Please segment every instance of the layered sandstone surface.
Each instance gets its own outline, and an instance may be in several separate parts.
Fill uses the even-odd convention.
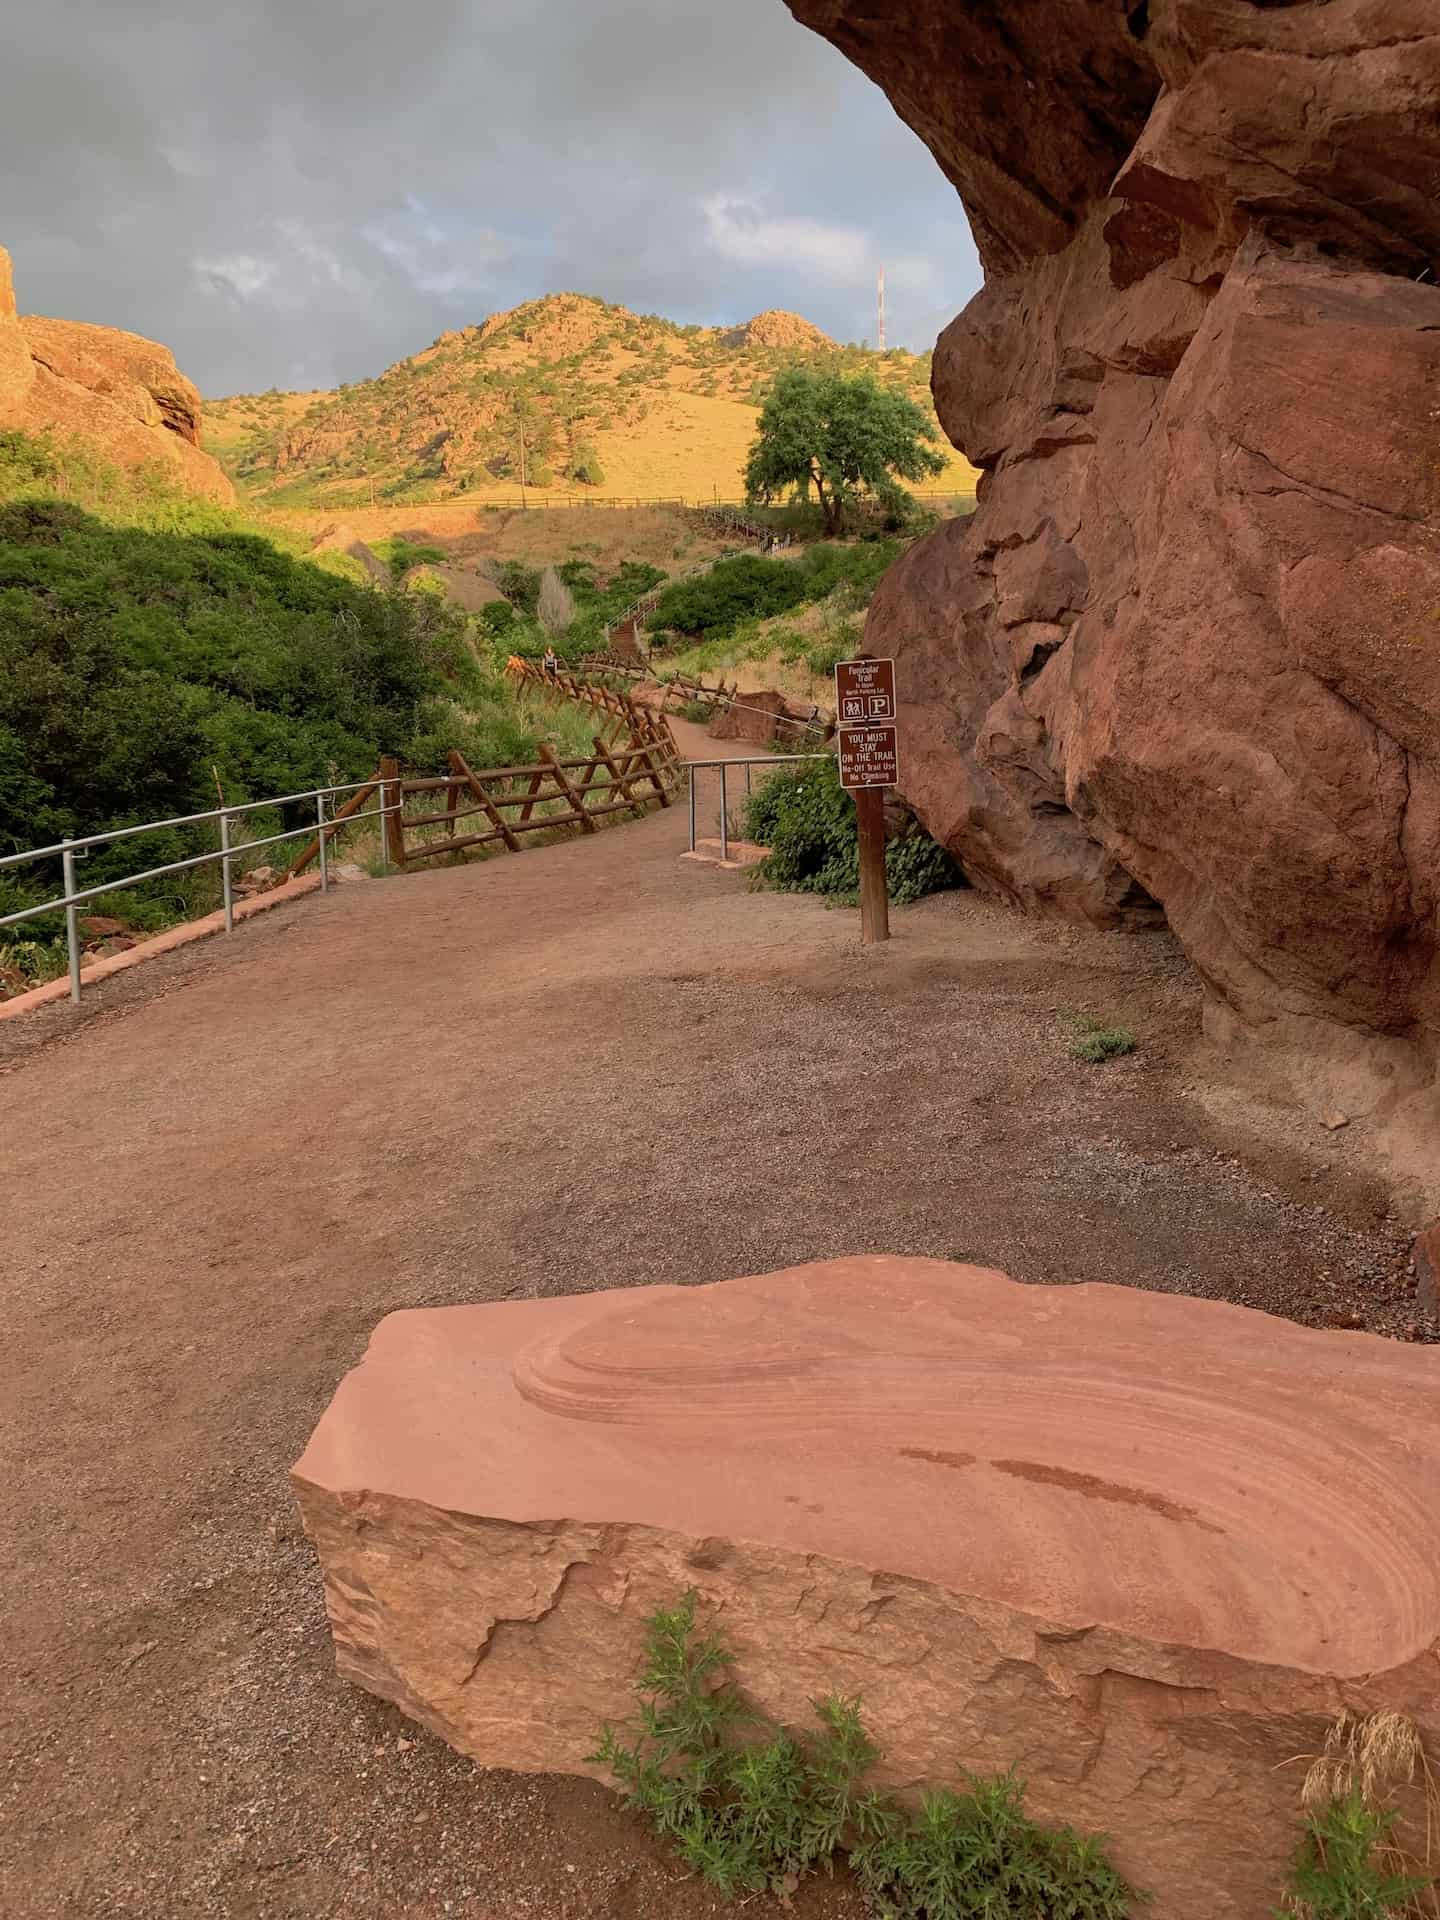
[[[53,435],[61,442],[72,437],[122,468],[157,467],[171,483],[199,496],[223,502],[234,500],[233,488],[216,461],[201,448],[201,398],[195,386],[179,372],[169,349],[127,331],[17,313],[9,255],[0,247],[0,427]]]
[[[1335,0],[1320,6],[1225,0],[1057,0],[1051,4],[788,0],[794,14],[829,38],[878,82],[960,191],[987,271],[985,288],[940,338],[933,369],[937,413],[954,443],[984,470],[977,515],[943,527],[896,568],[873,604],[869,650],[898,656],[905,796],[979,883],[1026,906],[1115,925],[1162,908],[1208,985],[1211,1033],[1254,1058],[1258,1040],[1306,1100],[1373,1114],[1420,1183],[1440,1190],[1440,472],[1435,435],[1440,366],[1440,16],[1432,0]]]
[[[956,1781],[964,1769],[1018,1768],[1039,1814],[1112,1833],[1116,1858],[1166,1920],[1253,1920],[1273,1905],[1294,1840],[1298,1778],[1281,1763],[1316,1746],[1337,1707],[1396,1707],[1440,1737],[1440,1441],[1435,1354],[1362,1335],[1307,1331],[1246,1309],[1102,1286],[1027,1289],[992,1271],[923,1260],[858,1257],[700,1288],[661,1288],[392,1314],[338,1392],[293,1475],[306,1525],[320,1552],[339,1668],[488,1766],[580,1772],[598,1720],[622,1717],[647,1615],[693,1585],[735,1646],[740,1683],[770,1715],[803,1724],[812,1695],[860,1692],[893,1785]]]

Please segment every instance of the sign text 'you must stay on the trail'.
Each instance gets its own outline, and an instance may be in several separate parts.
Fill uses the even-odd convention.
[[[837,739],[839,768],[842,785],[849,790],[893,786],[898,779],[898,750],[894,661],[890,659],[858,659],[839,663],[835,669],[838,732]]]

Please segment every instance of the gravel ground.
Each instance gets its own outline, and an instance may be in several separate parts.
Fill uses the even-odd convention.
[[[730,1276],[870,1249],[975,1259],[1037,1284],[1102,1281],[1236,1300],[1302,1319],[1402,1335],[1414,1326],[1404,1233],[1367,1161],[1361,1127],[1332,1136],[1281,1110],[1207,1097],[1196,985],[1172,941],[1037,927],[965,893],[897,913],[890,946],[861,951],[854,916],[809,899],[747,894],[742,877],[682,863],[679,809],[622,831],[489,864],[347,887],[113,980],[86,1000],[0,1026],[6,1116],[0,1431],[6,1474],[0,1909],[10,1920],[372,1918],[695,1920],[720,1911],[592,1784],[482,1772],[332,1674],[317,1570],[294,1517],[285,1472],[377,1319],[396,1307]],[[1084,1010],[1126,1022],[1141,1039],[1136,1055],[1097,1070],[1068,1059],[1069,1018]],[[792,1915],[858,1915],[854,1892],[840,1882],[809,1890]]]

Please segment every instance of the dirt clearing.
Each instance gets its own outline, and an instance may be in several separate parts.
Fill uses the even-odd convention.
[[[743,877],[681,862],[683,808],[610,834],[470,867],[350,886],[103,984],[79,1012],[52,1007],[0,1030],[5,1106],[1,1430],[6,1477],[5,1796],[0,1827],[0,1909],[13,1920],[237,1918],[691,1920],[725,1910],[668,1864],[598,1788],[478,1771],[332,1674],[317,1571],[293,1515],[285,1472],[377,1319],[397,1307],[732,1276],[870,1249],[978,1260],[1040,1285],[1100,1280],[1244,1301],[1316,1322],[1348,1317],[1396,1333],[1410,1321],[1403,1232],[1365,1161],[1363,1138],[1211,1097],[1198,1057],[1198,989],[1172,941],[1036,927],[964,893],[895,913],[891,946],[861,951],[854,916],[809,899],[746,894]],[[1134,1028],[1140,1051],[1100,1069],[1069,1059],[1070,1017],[1088,1011]],[[857,1914],[841,1884],[814,1889],[799,1914]]]

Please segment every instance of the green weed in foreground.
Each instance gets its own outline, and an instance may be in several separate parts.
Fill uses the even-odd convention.
[[[1398,1920],[1420,1910],[1413,1904],[1429,1882],[1395,1872],[1385,1864],[1395,1813],[1367,1805],[1358,1789],[1307,1812],[1305,1834],[1293,1867],[1285,1903],[1277,1912],[1277,1920]]]
[[[1082,1016],[1076,1022],[1076,1032],[1069,1049],[1072,1058],[1091,1064],[1098,1064],[1135,1052],[1136,1040],[1132,1031],[1122,1026],[1109,1026],[1092,1016]]]
[[[1140,1898],[1109,1865],[1098,1842],[1069,1831],[1043,1829],[1024,1814],[1022,1785],[1011,1776],[972,1780],[969,1791],[932,1793],[914,1810],[862,1786],[879,1755],[861,1722],[859,1701],[834,1695],[814,1702],[820,1730],[807,1736],[771,1726],[746,1705],[730,1677],[734,1657],[715,1632],[698,1633],[693,1590],[672,1610],[659,1610],[649,1622],[644,1665],[635,1687],[641,1703],[637,1725],[625,1731],[606,1726],[589,1761],[606,1766],[624,1790],[629,1805],[644,1815],[687,1865],[728,1899],[769,1890],[788,1898],[814,1870],[830,1870],[845,1855],[879,1920],[1125,1920]]]
[[[1414,1722],[1392,1709],[1360,1715],[1343,1708],[1327,1729],[1321,1751],[1310,1756],[1303,1787],[1304,1832],[1277,1920],[1433,1920],[1440,1911],[1440,1884],[1434,1872],[1435,1836],[1440,1829],[1440,1786]],[[1395,1837],[1397,1790],[1415,1788],[1423,1805],[1424,1861],[1413,1858]]]

